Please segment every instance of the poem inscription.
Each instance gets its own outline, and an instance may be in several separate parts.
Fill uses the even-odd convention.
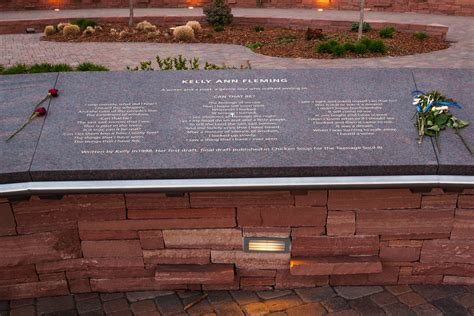
[[[255,80],[182,80],[182,87],[160,89],[161,94],[187,94],[186,100],[193,100],[193,104],[186,104],[192,111],[172,111],[157,100],[152,102],[123,102],[87,103],[77,109],[74,132],[67,131],[62,134],[81,148],[81,153],[89,155],[106,154],[143,154],[237,152],[303,152],[365,150],[383,150],[383,143],[374,144],[373,139],[380,135],[389,135],[397,132],[396,119],[388,113],[387,108],[396,105],[399,101],[390,99],[346,99],[336,100],[306,99],[308,87],[293,85],[285,79]],[[271,93],[282,93],[291,95],[291,104],[287,105],[288,112],[269,97]],[[168,128],[172,123],[173,139],[181,140],[178,146],[170,142],[168,130],[160,124],[164,119],[168,122]],[[305,142],[294,140],[288,133],[296,130],[308,138]],[[318,144],[318,139],[328,139],[339,140],[337,145],[326,144],[322,145]],[[345,139],[351,139],[350,146],[340,145]],[[162,142],[158,140],[167,133],[168,139]],[[201,96],[194,100],[192,95]],[[217,83],[221,84],[217,87],[212,87]]]

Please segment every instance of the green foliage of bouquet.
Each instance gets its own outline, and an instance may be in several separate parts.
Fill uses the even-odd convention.
[[[413,105],[417,106],[417,111],[415,115],[419,138],[419,143],[421,144],[425,136],[434,137],[439,151],[441,151],[439,144],[439,134],[448,127],[454,129],[456,134],[460,137],[464,144],[471,154],[474,154],[474,153],[462,136],[459,131],[469,125],[468,121],[464,121],[457,118],[450,112],[450,107],[462,108],[453,100],[446,97],[436,90],[429,93],[424,93],[419,91],[415,91]]]

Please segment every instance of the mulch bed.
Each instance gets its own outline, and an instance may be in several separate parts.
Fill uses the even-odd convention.
[[[315,49],[321,42],[334,39],[343,42],[355,42],[358,34],[354,32],[338,32],[324,33],[324,40],[313,39],[309,41],[305,39],[305,30],[296,30],[281,28],[266,28],[261,32],[256,32],[252,26],[226,26],[223,32],[215,32],[212,27],[204,26],[202,33],[197,35],[195,39],[186,43],[209,43],[247,45],[259,42],[264,45],[253,50],[257,53],[278,57],[324,59],[335,58],[329,54],[318,54]],[[64,37],[61,33],[41,38],[45,40],[63,42],[141,42],[164,43],[179,43],[172,37],[170,29],[159,26],[160,34],[151,38],[149,34],[129,28],[126,24],[104,24],[101,31],[97,31],[91,35],[84,35],[73,37]],[[383,39],[388,48],[385,54],[377,53],[369,53],[362,55],[357,55],[353,53],[348,53],[342,58],[363,58],[389,56],[403,56],[430,52],[445,49],[450,46],[449,42],[428,36],[425,40],[416,39],[411,33],[396,32],[393,38]],[[381,39],[375,30],[363,34],[368,38],[375,39]],[[121,37],[117,34],[113,36],[109,30],[114,29],[119,33],[125,30],[128,34]]]

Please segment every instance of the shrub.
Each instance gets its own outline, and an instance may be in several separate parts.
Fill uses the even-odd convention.
[[[42,63],[40,64],[35,64],[29,67],[28,72],[29,73],[43,73],[52,72],[52,65],[47,63]]]
[[[345,55],[346,54],[346,50],[344,45],[339,44],[332,47],[332,55],[337,57],[341,57]]]
[[[354,53],[361,55],[363,55],[367,53],[368,51],[367,47],[364,43],[360,42],[357,42],[354,46]]]
[[[139,22],[136,26],[135,28],[140,31],[149,33],[150,32],[155,32],[157,29],[157,27],[149,22],[145,20],[146,21]]]
[[[290,43],[296,41],[297,39],[298,38],[294,35],[289,35],[285,36],[282,36],[277,39],[277,43],[282,44]]]
[[[158,65],[159,70],[200,70],[200,63],[198,58],[190,58],[188,59],[179,54],[178,57],[170,57],[162,58],[159,56],[156,57],[156,61]],[[152,65],[152,61],[142,61],[139,66],[132,68],[128,66],[126,69],[132,71],[151,71],[155,70]],[[224,64],[220,65],[205,62],[203,70],[210,70],[233,69],[239,69],[238,67],[228,66]],[[245,65],[241,65],[240,69],[253,69],[249,61],[247,61]]]
[[[11,74],[21,74],[28,73],[28,67],[24,64],[16,64],[16,65],[9,67],[3,69],[2,74],[6,75]]]
[[[151,23],[145,20],[140,22],[135,26],[136,29],[140,31],[144,31],[145,26],[149,25],[153,25]]]
[[[364,37],[358,41],[368,47],[371,44],[372,40],[370,38]]]
[[[0,74],[8,75],[11,74],[39,73],[57,72],[61,72],[74,71],[73,67],[66,64],[56,64],[42,63],[40,64],[34,64],[29,66],[24,64],[19,64],[6,68],[0,69]]]
[[[254,27],[254,31],[257,32],[262,32],[264,31],[264,27],[260,25],[257,25]]]
[[[308,41],[315,39],[321,39],[323,36],[322,29],[315,29],[307,28],[306,32],[305,33],[305,39]]]
[[[355,44],[351,43],[347,42],[349,43],[344,43],[344,45],[343,45],[346,51],[353,52],[355,52]]]
[[[382,54],[386,52],[386,47],[385,43],[381,40],[374,40],[370,42],[370,43],[367,47],[369,51],[376,53],[382,53]]]
[[[424,32],[416,32],[413,34],[415,38],[419,40],[423,40],[427,38],[427,34]]]
[[[333,48],[338,45],[340,43],[334,40],[330,40],[332,41],[324,42],[322,43],[317,46],[317,52],[320,53],[325,53],[329,54],[333,53]]]
[[[72,21],[71,24],[79,26],[81,30],[83,30],[90,26],[90,27],[94,27],[97,25],[96,21],[88,19],[80,18],[82,19],[77,19]]]
[[[245,46],[249,48],[252,50],[258,49],[259,48],[265,45],[261,42],[257,42],[253,43],[250,43]]]
[[[367,32],[371,30],[372,28],[370,24],[366,22],[363,22],[363,26],[362,28],[363,32]],[[356,32],[358,32],[359,28],[359,22],[354,22],[351,27],[351,31]]]
[[[144,31],[148,33],[152,32],[156,32],[157,31],[157,27],[154,25],[147,25],[144,27]]]
[[[173,35],[175,39],[175,40],[182,41],[186,41],[193,40],[195,35],[193,30],[191,27],[184,25],[185,26],[180,26],[176,27],[173,31]]]
[[[95,64],[90,62],[84,62],[80,64],[76,67],[77,72],[78,71],[107,71],[110,70],[106,67],[102,65]]]
[[[56,29],[53,25],[49,25],[45,27],[44,32],[44,36],[50,36],[56,33]]]
[[[214,31],[217,32],[223,32],[224,30],[224,26],[222,25],[215,25],[214,27]]]
[[[79,26],[70,24],[71,25],[68,25],[64,26],[63,31],[63,35],[66,36],[76,36],[80,34],[81,33],[81,29]]]
[[[96,30],[92,27],[88,26],[83,32],[83,35],[92,35],[95,31]]]
[[[63,29],[66,25],[70,25],[70,23],[59,23],[57,26],[58,31],[63,31]]]
[[[231,11],[231,7],[223,0],[213,0],[212,3],[204,7],[203,11],[206,16],[206,19],[208,23],[214,26],[219,25],[226,25],[232,23],[233,17]]]
[[[149,32],[147,33],[147,37],[148,39],[152,39],[156,38],[160,35],[160,31],[156,31],[154,32]]]
[[[124,38],[124,37],[128,36],[128,32],[125,30],[123,30],[118,34],[120,39]]]
[[[188,21],[186,24],[186,26],[188,26],[192,28],[194,32],[194,34],[200,34],[202,32],[202,28],[201,24],[197,21]]]
[[[4,66],[0,64],[0,74],[2,74],[4,72],[5,68]]]
[[[382,38],[392,38],[396,31],[394,27],[383,27],[379,32],[379,36]]]
[[[74,71],[73,67],[67,64],[52,64],[51,67],[51,72],[67,72]]]

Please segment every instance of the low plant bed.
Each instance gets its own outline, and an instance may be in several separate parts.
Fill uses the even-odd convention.
[[[109,69],[105,66],[88,62],[84,62],[74,67],[67,64],[52,64],[46,63],[27,65],[22,63],[14,65],[7,67],[0,65],[0,75],[24,74],[31,73],[41,73],[60,72],[83,71],[108,71]]]
[[[43,37],[44,40],[63,42],[141,42],[164,43],[203,43],[243,45],[260,54],[278,57],[327,59],[332,58],[361,58],[387,56],[403,56],[430,52],[445,49],[450,46],[449,42],[430,36],[421,39],[412,33],[394,31],[392,37],[382,38],[377,30],[371,30],[364,33],[364,37],[372,40],[383,41],[385,48],[383,52],[369,50],[363,53],[355,53],[349,44],[357,44],[357,33],[349,31],[328,32],[319,37],[307,40],[307,30],[297,30],[277,27],[273,28],[267,27],[263,28],[255,26],[242,26],[236,25],[226,26],[223,31],[217,31],[211,26],[202,26],[202,32],[196,32],[194,38],[183,41],[176,40],[173,36],[173,32],[170,28],[158,26],[154,31],[148,32],[135,28],[130,28],[125,24],[117,23],[115,24],[102,24],[98,30],[90,34],[82,34],[68,36],[58,33]],[[328,52],[323,53],[318,48],[322,43],[337,41],[342,46],[348,43],[348,49],[343,52],[339,51],[335,54]]]

